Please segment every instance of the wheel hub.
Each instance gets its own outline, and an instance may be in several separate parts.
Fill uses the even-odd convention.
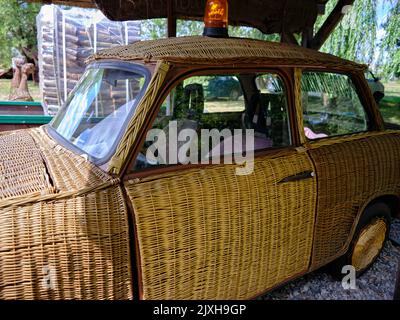
[[[376,258],[380,252],[383,246],[385,240],[387,229],[386,223],[384,219],[378,219],[373,222],[364,228],[360,234],[354,248],[352,256],[352,264],[358,272],[359,271],[365,269]]]

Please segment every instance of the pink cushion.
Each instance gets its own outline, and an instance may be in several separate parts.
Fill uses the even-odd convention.
[[[313,132],[310,128],[306,127],[304,127],[304,131],[307,138],[312,140],[315,139],[320,138],[327,137],[329,136],[323,133],[319,133],[319,134]]]

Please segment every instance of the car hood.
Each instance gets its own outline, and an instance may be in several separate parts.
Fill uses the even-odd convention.
[[[50,180],[43,157],[38,147],[28,130],[21,130],[0,135],[0,201],[7,198],[25,195],[38,195],[54,193],[55,189]]]
[[[48,136],[45,127],[0,133],[0,202],[4,200],[23,196],[36,197],[57,193],[84,189],[86,187],[92,187],[112,179],[111,177],[82,157],[73,153],[59,145],[58,143]]]

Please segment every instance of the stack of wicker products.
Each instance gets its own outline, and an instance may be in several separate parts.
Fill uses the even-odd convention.
[[[41,92],[45,109],[49,115],[55,114],[79,80],[85,69],[85,60],[92,54],[104,49],[118,45],[129,44],[139,40],[140,32],[140,21],[114,22],[107,19],[97,10],[77,8],[66,10],[53,5],[42,6],[41,11],[37,18],[39,60],[40,72],[39,70]]]

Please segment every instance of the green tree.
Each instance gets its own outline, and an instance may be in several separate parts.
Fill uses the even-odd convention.
[[[155,39],[162,38],[167,36],[167,23],[166,19],[153,19],[149,20],[143,20],[141,26],[141,34],[144,39]],[[237,37],[250,38],[262,40],[279,41],[280,38],[278,34],[267,35],[255,28],[247,27],[237,27],[229,26],[229,33],[231,37]],[[202,35],[203,31],[204,25],[203,21],[187,20],[177,19],[177,36],[189,36]]]
[[[373,62],[375,51],[376,53],[377,13],[377,0],[356,0],[350,11],[343,18],[322,47],[321,51],[333,54],[343,58],[369,64]],[[337,0],[332,0],[327,3],[325,15],[318,17],[315,26],[315,32],[316,32],[339,1]]]
[[[11,65],[11,59],[16,49],[21,54],[26,56],[31,61],[36,61],[37,52],[36,23],[36,18],[41,6],[40,4],[27,3],[19,0],[0,0],[0,65],[7,67]]]
[[[140,33],[143,40],[151,40],[155,39],[164,38],[167,36],[167,29],[166,25],[167,21],[168,20],[161,18],[157,19],[153,19],[143,20],[141,22],[141,29]]]
[[[202,35],[204,26],[204,24],[202,21],[186,20],[180,20],[180,18],[177,22],[177,36],[187,36]]]
[[[388,12],[388,16],[385,22],[382,27],[384,28],[385,32],[381,45],[380,61],[383,61],[383,72],[387,78],[400,77],[400,0],[391,1],[390,7]]]
[[[229,28],[229,32],[230,36],[235,37],[249,38],[268,41],[280,41],[280,35],[278,34],[265,34],[263,33],[259,30],[255,28],[249,27],[234,27],[230,26]]]

